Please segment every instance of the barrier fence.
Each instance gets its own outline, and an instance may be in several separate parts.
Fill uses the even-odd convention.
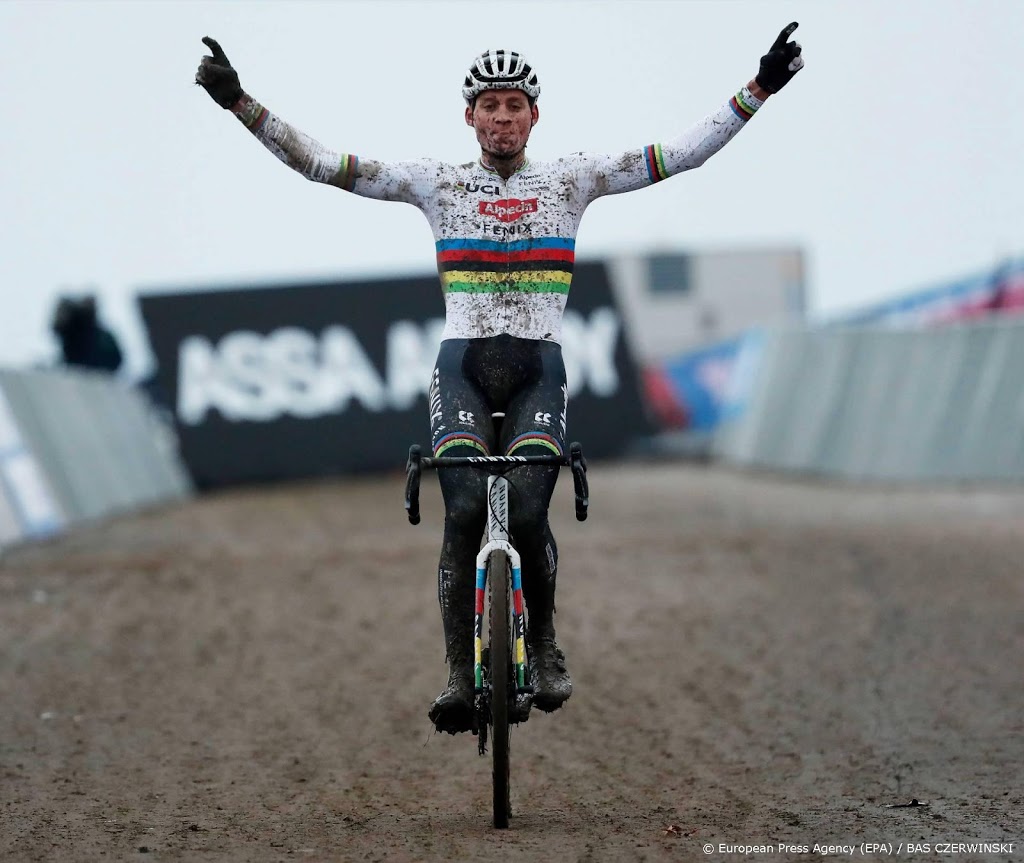
[[[191,482],[179,459],[172,430],[141,393],[104,374],[73,370],[0,371],[0,547],[20,539],[44,536],[77,522],[189,496],[192,492]]]
[[[993,316],[988,320],[924,330],[895,330],[889,327],[767,331],[758,341],[759,356],[740,410],[726,410],[727,419],[716,433],[712,451],[720,459],[737,464],[873,480],[1022,480],[1024,471],[1024,319]]]

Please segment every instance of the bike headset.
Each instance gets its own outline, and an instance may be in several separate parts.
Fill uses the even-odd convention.
[[[473,106],[477,97],[486,90],[507,89],[516,89],[526,94],[531,108],[539,97],[541,88],[536,73],[521,53],[503,49],[489,49],[480,54],[473,62],[466,76],[462,90],[463,97],[469,106]]]

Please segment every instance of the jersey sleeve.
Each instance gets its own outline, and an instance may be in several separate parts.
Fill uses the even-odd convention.
[[[700,166],[729,142],[746,124],[762,103],[751,95],[747,88],[743,88],[723,106],[691,127],[680,136],[665,143],[659,143],[613,155],[578,154],[572,158],[579,159],[579,185],[587,203],[606,195],[618,194],[644,188],[674,175]]]
[[[427,177],[436,176],[428,160],[421,160],[391,163],[359,158],[355,155],[331,150],[271,112],[250,97],[245,97],[235,111],[237,117],[264,146],[285,164],[311,181],[327,184],[373,199],[408,203],[422,208],[432,189]]]

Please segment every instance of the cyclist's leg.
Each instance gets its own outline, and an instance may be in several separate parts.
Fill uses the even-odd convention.
[[[448,684],[431,706],[429,716],[439,730],[454,733],[471,729],[473,718],[473,625],[475,606],[475,561],[486,520],[486,473],[468,467],[447,469],[437,472],[445,504],[445,523],[438,573],[438,596],[444,630],[446,657],[449,667]],[[443,341],[431,383],[429,397],[433,451],[435,456],[457,456],[490,454],[494,446],[491,412],[482,393],[466,376],[463,369],[464,340]]]
[[[527,640],[535,689],[534,704],[543,710],[550,711],[559,708],[571,695],[572,685],[565,663],[565,658],[555,639],[554,615],[558,552],[548,519],[548,510],[559,472],[558,467],[524,466],[508,474],[513,489],[510,510],[510,526],[515,545],[522,558],[523,590],[528,612]],[[529,386],[524,387],[510,400],[503,427],[502,444],[507,455],[563,454],[565,447],[566,392],[564,367],[559,346],[552,343],[541,343],[539,351],[539,367]]]

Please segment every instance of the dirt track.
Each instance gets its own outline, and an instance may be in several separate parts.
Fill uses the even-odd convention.
[[[0,860],[586,860],[590,861],[792,859],[819,855],[702,853],[703,844],[929,843],[933,850],[901,859],[950,859],[934,847],[942,842],[1014,842],[1011,854],[957,854],[955,859],[1024,859],[1024,577],[1024,492],[891,491],[836,487],[692,468],[594,465],[592,518],[582,526],[572,520],[571,481],[557,491],[554,518],[562,559],[557,620],[577,691],[561,713],[535,716],[513,735],[513,825],[501,833],[489,827],[489,763],[475,754],[475,738],[432,734],[425,710],[446,676],[434,582],[442,510],[433,482],[425,488],[423,525],[404,524],[401,478],[235,492],[78,531],[50,543],[12,550],[0,562],[0,762],[3,790]],[[916,798],[928,806],[889,808]]]

